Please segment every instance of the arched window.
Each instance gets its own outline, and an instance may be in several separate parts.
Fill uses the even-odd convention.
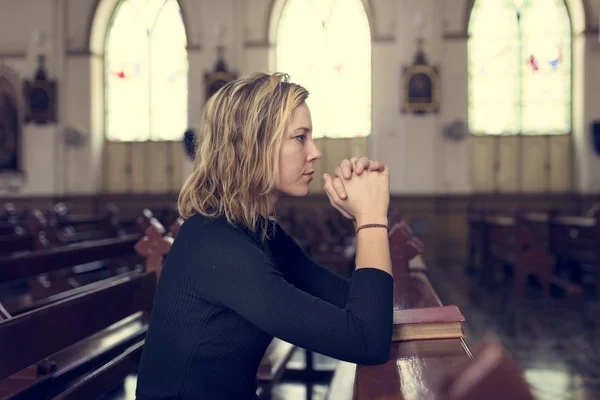
[[[469,73],[469,128],[475,134],[560,134],[571,132],[571,26],[564,0],[476,0],[472,10],[469,25],[468,63]]]
[[[187,40],[180,8],[176,0],[123,0],[116,9],[106,38],[105,59],[106,136],[108,140],[117,141],[180,140],[187,127],[188,81]]]
[[[281,13],[276,32],[276,70],[288,73],[293,81],[307,88],[310,94],[307,102],[311,110],[314,129],[313,137],[359,137],[369,135],[371,130],[371,39],[369,22],[361,0],[287,0]]]

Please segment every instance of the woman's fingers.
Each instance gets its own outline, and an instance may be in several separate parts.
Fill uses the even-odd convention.
[[[367,157],[360,157],[362,158],[358,159],[354,165],[354,172],[356,175],[360,175],[364,170],[369,169],[370,161]]]
[[[341,166],[337,166],[334,171],[336,177],[342,177],[343,175]]]
[[[331,205],[341,213],[345,217],[349,219],[353,219],[353,217],[344,210],[339,204],[343,201],[338,194],[338,188],[340,184],[343,186],[342,179],[338,177],[336,178],[331,177],[328,173],[323,175],[324,182],[325,180],[324,187],[325,191],[329,199]],[[343,190],[345,198],[347,197],[345,190]]]
[[[351,160],[345,159],[341,162],[340,168],[341,166],[341,174],[338,174],[339,177],[343,176],[343,178],[348,179],[352,178],[352,173],[354,169],[354,166]]]
[[[366,157],[353,157],[349,160],[346,159],[341,162],[339,173],[336,167],[336,175],[342,177],[342,176],[346,179],[350,179],[353,173],[360,176],[364,170],[383,172],[386,168],[384,164],[377,161],[370,160]]]
[[[370,160],[368,169],[370,170],[368,171],[374,171],[383,172],[385,169],[385,165],[382,163],[378,161]]]
[[[334,177],[332,184],[333,188],[340,199],[344,200],[347,199],[347,194],[344,185],[341,178],[337,177],[335,179]]]

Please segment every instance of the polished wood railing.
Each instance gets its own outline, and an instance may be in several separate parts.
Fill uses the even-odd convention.
[[[463,339],[448,339],[444,340],[422,340],[399,342],[393,342],[389,360],[384,364],[372,366],[359,365],[356,369],[354,389],[354,400],[410,399],[435,398],[436,391],[447,377],[449,371],[457,368],[469,360],[472,356],[470,351]],[[442,304],[423,270],[424,264],[420,256],[416,256],[409,264],[408,271],[395,263],[393,271],[395,285],[394,296],[395,307],[402,308],[414,308],[438,306]]]

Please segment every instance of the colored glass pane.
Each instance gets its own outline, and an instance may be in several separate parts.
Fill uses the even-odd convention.
[[[290,74],[291,80],[307,88],[310,93],[307,103],[311,110],[315,137],[354,137],[370,135],[371,125],[371,43],[369,23],[361,0],[326,0],[288,0],[280,17],[277,34],[276,60],[277,70]]]
[[[188,69],[185,31],[180,9],[176,0],[123,0],[117,9],[107,35],[105,61],[106,136],[108,140],[119,141],[171,140],[180,140],[187,126],[187,81]]]
[[[468,46],[469,70],[469,127],[472,132],[478,134],[504,134],[508,133],[539,134],[568,133],[571,128],[571,27],[564,0],[477,0],[473,7],[469,28],[470,37]]]

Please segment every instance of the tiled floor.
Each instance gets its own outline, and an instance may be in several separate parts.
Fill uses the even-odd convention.
[[[457,304],[465,316],[466,322],[467,343],[473,350],[486,334],[493,334],[500,338],[516,362],[524,371],[525,376],[538,400],[600,400],[600,303],[589,300],[581,304],[570,304],[557,293],[551,299],[544,299],[534,280],[529,284],[523,297],[517,300],[513,294],[510,276],[484,279],[481,273],[466,274],[460,265],[446,265],[430,269],[430,279],[444,304]]]

